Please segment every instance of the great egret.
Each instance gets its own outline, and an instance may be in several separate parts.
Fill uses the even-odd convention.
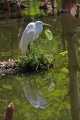
[[[26,53],[28,49],[31,42],[37,39],[38,39],[38,38],[40,34],[43,30],[43,25],[48,25],[49,27],[49,24],[46,24],[41,21],[35,21],[37,22],[32,22],[28,24],[23,32],[20,42],[19,47],[20,49],[22,54],[25,55],[26,55]]]
[[[43,25],[46,25],[51,26],[48,24],[46,24],[41,21],[35,21],[37,22],[32,22],[28,24],[23,32],[20,42],[19,46],[23,55],[26,55],[26,53],[28,49],[31,42],[37,39],[38,39],[38,38],[40,34],[43,30]],[[41,94],[37,88],[36,82],[34,88],[32,88],[32,84],[29,80],[29,85],[27,89],[25,86],[26,85],[23,85],[23,89],[25,96],[30,103],[31,103],[33,107],[38,108],[39,108],[43,109],[47,107],[47,102],[43,96]],[[36,89],[35,87],[36,85]]]

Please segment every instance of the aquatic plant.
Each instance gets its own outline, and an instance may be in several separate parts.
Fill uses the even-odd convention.
[[[45,54],[37,54],[33,53],[27,56],[20,57],[17,61],[18,68],[19,66],[24,72],[29,71],[29,72],[34,71],[38,72],[39,71],[43,70],[47,70],[52,67],[54,66],[54,62],[52,61],[54,61],[53,56]]]

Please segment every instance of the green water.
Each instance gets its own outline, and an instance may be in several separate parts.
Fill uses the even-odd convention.
[[[0,21],[0,58],[4,59],[5,58],[10,58],[8,57],[13,56],[19,52],[17,52],[18,48],[18,44],[19,40],[18,39],[19,25],[17,20],[11,20],[13,21],[9,20],[2,20],[4,21]]]
[[[70,106],[68,97],[64,98],[66,96],[68,89],[67,71],[62,66],[66,63],[59,61],[60,67],[60,69],[51,69],[51,70],[39,73],[30,74],[22,75],[24,74],[12,76],[1,76],[0,79],[0,119],[2,120],[4,115],[4,112],[8,104],[8,103],[13,102],[15,106],[16,110],[14,116],[14,120],[65,120],[69,120],[71,119],[70,112]],[[0,58],[1,60],[5,60],[11,58],[17,58],[21,55],[19,49],[19,41],[18,34],[20,29],[23,28],[22,25],[23,22],[22,21],[14,20],[8,20],[6,21],[0,21]],[[34,43],[33,44],[32,49],[34,52],[38,52],[43,53],[49,55],[55,55],[59,50],[58,45],[59,47],[60,43],[57,32],[57,42],[55,42],[56,39],[51,41],[47,39],[44,33],[43,31],[43,33],[39,39],[39,41],[37,41]],[[32,106],[26,98],[24,93],[23,88],[26,87],[26,91],[27,93],[28,89],[27,87],[31,82],[32,86],[31,90],[36,92],[34,93],[36,94],[38,90],[42,93],[42,96],[46,99],[47,103],[47,107],[44,109],[37,109]],[[54,23],[54,19],[47,18],[45,21],[50,24],[52,24],[52,28],[50,28],[53,32],[54,33],[53,27]],[[53,82],[54,86],[51,86]]]

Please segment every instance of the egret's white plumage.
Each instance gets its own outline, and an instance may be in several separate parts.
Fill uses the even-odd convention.
[[[30,43],[31,42],[37,39],[38,39],[38,38],[40,34],[43,30],[43,22],[39,21],[35,21],[37,22],[33,22],[29,23],[23,32],[20,42],[19,46],[23,55],[27,55],[26,54],[28,47],[28,46]]]

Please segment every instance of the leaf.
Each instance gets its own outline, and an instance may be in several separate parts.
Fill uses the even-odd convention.
[[[66,74],[67,72],[68,74],[68,69],[65,67],[64,66],[61,70],[61,72]]]
[[[63,56],[67,55],[68,52],[67,51],[63,51],[63,52],[58,53]]]
[[[51,31],[48,29],[46,29],[45,32],[45,34],[48,40],[52,40],[53,39],[53,35]]]

